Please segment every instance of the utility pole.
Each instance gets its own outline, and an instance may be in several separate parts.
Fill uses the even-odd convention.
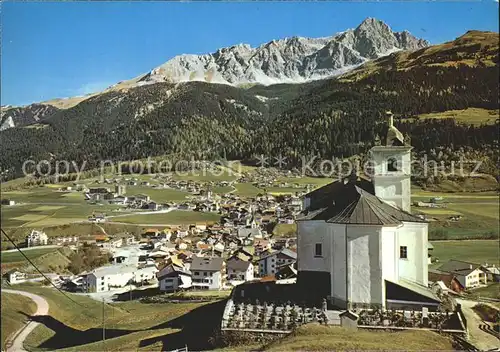
[[[105,302],[103,297],[102,302],[102,334],[103,344],[103,348],[104,352],[106,350],[105,345]]]
[[[131,302],[132,298],[132,294],[131,281],[129,281],[129,299]]]

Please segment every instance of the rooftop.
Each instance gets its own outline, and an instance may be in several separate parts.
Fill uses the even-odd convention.
[[[218,271],[222,270],[224,262],[222,258],[218,257],[202,257],[194,256],[192,260],[192,262],[190,268],[191,271],[199,270],[204,271]]]
[[[335,192],[328,192],[328,203],[324,200],[311,204],[310,208],[305,210],[297,220],[323,220],[330,223],[395,226],[399,225],[403,222],[426,222],[426,221],[409,213],[388,204],[377,197],[373,194],[360,187],[354,182],[340,183],[342,182],[334,182],[335,186]]]
[[[467,275],[481,266],[482,265],[478,264],[457,260],[452,259],[447,262],[441,265],[438,269],[440,271],[448,273],[454,273],[463,275]]]
[[[251,263],[247,261],[235,259],[231,259],[227,261],[227,268],[230,269],[237,271],[246,271],[249,267]]]
[[[126,265],[109,265],[111,266],[106,266],[95,269],[87,274],[93,274],[97,277],[122,274],[131,273],[138,270],[138,268],[134,266]]]

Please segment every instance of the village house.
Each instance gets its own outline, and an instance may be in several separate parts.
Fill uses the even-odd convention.
[[[136,283],[141,283],[156,278],[157,268],[154,266],[149,266],[142,268],[138,268],[137,266],[129,265],[115,265],[111,266],[106,266],[98,268],[85,275],[83,281],[83,289],[87,292],[102,292],[124,287],[129,284]]]
[[[79,237],[77,236],[61,236],[57,237],[54,237],[50,239],[50,242],[53,244],[61,246],[67,245],[74,244],[78,243],[79,239]]]
[[[350,309],[377,306],[381,308],[419,310],[423,307],[436,311],[441,301],[428,287],[428,223],[410,213],[411,197],[410,193],[411,157],[411,146],[404,145],[403,135],[393,124],[392,114],[388,114],[389,121],[385,145],[376,145],[369,152],[374,165],[371,182],[357,176],[356,171],[342,181],[330,183],[307,194],[304,199],[304,211],[298,221],[298,274],[297,283],[300,289],[327,299],[331,305],[343,309]]]
[[[442,272],[438,270],[429,269],[428,277],[429,283],[436,293],[438,289],[445,293],[451,292],[458,293],[462,292],[465,288],[460,282],[455,275],[447,273]]]
[[[87,193],[91,195],[94,194],[105,194],[110,192],[110,188],[104,187],[98,187],[96,188],[89,188]]]
[[[112,204],[122,205],[126,205],[128,200],[128,197],[121,195],[119,195],[109,200],[109,203]]]
[[[486,264],[482,266],[482,268],[485,272],[487,276],[487,281],[500,282],[500,268],[494,265],[490,265]]]
[[[190,265],[190,270],[192,274],[192,286],[201,289],[220,290],[223,286],[223,282],[225,278],[225,264],[223,259],[219,257],[202,257],[194,256]]]
[[[91,272],[86,274],[83,281],[83,289],[87,292],[102,292],[111,290],[114,288],[118,288],[123,287],[132,282],[135,276],[134,273],[137,269],[137,267],[120,265],[121,266],[107,266],[96,269]]]
[[[165,267],[157,273],[157,277],[159,284],[159,290],[168,293],[175,292],[180,289],[187,289],[191,287],[192,283],[192,276],[191,272],[182,266],[171,263]]]
[[[139,259],[138,255],[134,256],[127,250],[119,250],[112,254],[111,263],[116,264],[137,265]]]
[[[265,255],[259,259],[259,273],[261,277],[275,274],[280,266],[285,265],[289,265],[293,263],[297,260],[297,253],[294,252],[284,247],[282,250],[270,253]]]
[[[153,201],[151,201],[147,203],[146,207],[149,211],[150,210],[156,211],[160,209],[160,205],[157,203]]]
[[[15,201],[14,200],[6,199],[2,199],[1,202],[2,205],[6,205],[11,206],[15,205]]]
[[[4,276],[9,283],[9,284],[13,285],[14,284],[18,284],[26,281],[27,279],[27,274],[19,271],[17,269],[13,269],[4,274]]]
[[[447,273],[452,275],[460,282],[461,286],[467,289],[476,287],[487,284],[487,274],[481,265],[457,260],[449,260],[449,261],[441,265],[438,269],[440,272]]]
[[[97,246],[102,248],[102,250],[110,251],[116,248],[121,247],[123,243],[123,239],[121,238],[113,238],[109,239],[106,239],[102,240],[100,239],[96,241]]]
[[[255,240],[254,243],[255,253],[260,253],[265,251],[271,248],[272,246],[272,242],[269,240],[261,239],[257,239],[259,240]]]
[[[180,228],[176,230],[176,234],[177,238],[183,238],[188,236],[189,234],[189,230],[186,228]]]
[[[278,283],[296,283],[297,275],[296,263],[293,264],[286,264],[279,267],[278,268],[276,274],[275,272],[275,277]]]
[[[254,278],[254,267],[252,263],[248,261],[241,260],[236,258],[227,261],[227,277],[229,281],[252,281]]]
[[[26,247],[40,246],[47,245],[48,241],[48,237],[44,232],[35,230],[32,230],[26,237],[25,241]]]

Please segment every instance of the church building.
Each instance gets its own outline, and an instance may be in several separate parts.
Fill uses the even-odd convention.
[[[297,247],[298,285],[329,300],[330,304],[341,309],[372,308],[419,310],[423,307],[436,311],[440,301],[428,287],[428,222],[410,213],[411,197],[410,191],[411,159],[411,146],[405,145],[403,136],[393,124],[393,115],[389,113],[387,134],[383,145],[373,147],[369,152],[374,167],[371,181],[354,176],[326,185],[307,194],[304,199],[304,210],[298,221],[298,242]]]

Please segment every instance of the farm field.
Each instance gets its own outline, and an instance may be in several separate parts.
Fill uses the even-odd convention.
[[[41,248],[31,249],[25,250],[27,249],[21,249],[26,256],[30,259],[34,259],[48,253],[52,252],[57,251],[57,247],[51,247],[49,248]],[[26,261],[22,254],[17,251],[13,251],[11,252],[1,252],[1,258],[2,264],[17,262]]]
[[[423,213],[427,215],[445,215],[449,216],[458,215],[463,215],[460,212],[452,210],[448,208],[416,208],[417,211]]]
[[[175,173],[172,175],[173,179],[178,180],[183,180],[187,181],[189,180],[203,182],[233,181],[237,179],[237,176],[235,175],[233,170],[222,169],[215,173],[202,170],[198,170],[190,171],[183,173]]]
[[[432,265],[436,267],[451,259],[456,259],[478,264],[482,264],[486,262],[492,264],[500,264],[499,260],[500,256],[499,247],[499,240],[471,240],[467,241],[432,241],[434,248],[432,251],[432,256],[439,259],[439,263]]]
[[[259,194],[263,194],[264,192],[263,190],[257,187],[250,183],[237,183],[234,185],[236,190],[234,193],[242,197],[255,197]]]
[[[32,314],[36,311],[36,304],[30,299],[20,295],[2,292],[1,297],[1,346],[3,351],[5,348],[5,342],[8,337],[22,327],[28,316]]]
[[[10,199],[17,202],[36,203],[57,203],[57,205],[69,203],[84,204],[85,202],[84,198],[81,192],[64,192],[58,191],[48,185],[20,190],[2,192],[1,197],[3,199]]]
[[[500,299],[500,283],[493,283],[495,284],[490,284],[489,286],[477,288],[469,291],[472,296],[486,297],[489,298]],[[500,302],[496,302],[496,306],[500,308]]]
[[[303,186],[309,184],[314,185],[314,187],[320,187],[327,184],[332,182],[336,180],[332,178],[320,177],[311,177],[305,176],[303,177],[280,177],[277,181],[281,182]]]
[[[432,220],[429,225],[429,238],[437,240],[440,239],[450,239],[494,238],[498,238],[499,230],[499,210],[498,196],[490,194],[481,194],[472,199],[470,194],[467,194],[467,198],[462,198],[462,194],[452,194],[443,197],[449,203],[444,203],[442,208],[411,207],[413,212],[426,214]],[[463,216],[457,221],[451,221],[449,218],[456,215]],[[428,201],[429,197],[424,200]]]
[[[428,200],[433,197],[442,197],[446,200],[447,198],[454,199],[458,198],[481,199],[487,199],[494,200],[498,199],[498,193],[493,191],[485,192],[442,192],[426,191],[416,188],[412,188],[412,199],[416,197],[419,198],[425,198]]]
[[[122,211],[120,206],[112,205],[94,205],[85,203],[79,204],[68,203],[56,206],[52,205],[41,205],[42,201],[36,204],[26,204],[11,206],[1,206],[2,223],[4,227],[16,227],[20,226],[27,227],[39,227],[60,225],[80,221],[85,221],[93,213],[106,213],[110,215],[116,211]],[[80,194],[82,198],[84,197]]]
[[[463,214],[470,214],[489,217],[495,219],[499,220],[499,211],[500,211],[498,202],[489,204],[484,203],[478,204],[470,203],[450,204],[448,209],[452,209]]]
[[[190,193],[175,189],[158,189],[150,187],[144,186],[127,186],[127,195],[131,195],[144,194],[150,196],[153,201],[160,202],[177,202],[185,200],[187,195],[191,195],[189,194]]]
[[[295,193],[305,191],[305,189],[304,188],[286,187],[267,187],[266,190],[269,193],[273,195],[288,195],[286,194],[294,195]]]
[[[213,193],[219,194],[222,195],[234,192],[235,190],[235,188],[230,186],[225,187],[223,186],[219,186],[221,187],[216,187],[212,188]]]
[[[154,224],[177,225],[186,225],[196,223],[216,222],[220,220],[220,215],[213,213],[198,212],[186,210],[174,210],[167,213],[136,215],[129,215],[113,219],[117,222],[135,224]]]

